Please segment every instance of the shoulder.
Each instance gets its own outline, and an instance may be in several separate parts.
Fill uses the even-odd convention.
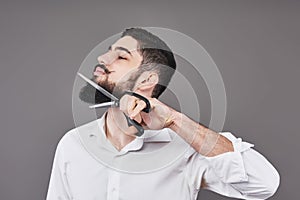
[[[59,150],[63,150],[68,149],[68,151],[70,151],[74,148],[82,146],[81,141],[81,135],[85,134],[89,134],[96,126],[97,128],[97,120],[96,120],[89,122],[78,127],[76,127],[66,132],[61,138],[58,143],[57,148]]]

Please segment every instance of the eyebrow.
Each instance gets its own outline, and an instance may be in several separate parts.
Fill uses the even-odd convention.
[[[131,52],[126,48],[124,47],[119,46],[115,47],[115,50],[119,50],[124,51],[131,55],[132,56]],[[109,46],[108,50],[112,50],[112,46]]]

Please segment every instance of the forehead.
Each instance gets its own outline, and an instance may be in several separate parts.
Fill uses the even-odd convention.
[[[112,49],[115,49],[117,47],[123,47],[129,50],[130,51],[138,50],[137,49],[138,45],[138,41],[133,38],[134,37],[129,36],[125,36],[123,37],[118,40],[112,45],[111,46]]]

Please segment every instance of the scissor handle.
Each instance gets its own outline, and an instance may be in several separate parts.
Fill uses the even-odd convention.
[[[125,90],[124,95],[126,94],[137,97],[138,98],[142,100],[146,103],[146,107],[141,111],[148,113],[151,111],[151,106],[149,100],[143,96],[134,92],[130,91],[126,91]]]
[[[148,113],[151,111],[151,106],[149,100],[143,96],[139,94],[135,93],[131,91],[126,91],[125,90],[124,95],[126,94],[137,97],[138,98],[142,100],[146,103],[146,107],[141,111]],[[127,121],[128,126],[134,126],[137,130],[138,132],[134,135],[139,136],[143,135],[144,131],[143,127],[136,121],[130,118],[124,113],[125,116]]]
[[[137,130],[138,132],[134,135],[139,136],[143,135],[144,131],[143,127],[136,121],[130,118],[124,113],[124,115],[126,118],[128,126],[134,126]]]

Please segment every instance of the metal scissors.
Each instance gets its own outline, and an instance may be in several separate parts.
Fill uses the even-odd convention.
[[[107,102],[90,106],[88,107],[91,108],[97,108],[108,107],[112,106],[119,107],[120,103],[120,100],[112,94],[103,88],[93,81],[89,79],[80,73],[78,71],[78,76],[88,83],[103,94],[108,97],[112,100],[111,102]],[[128,95],[134,96],[142,100],[146,103],[146,107],[141,111],[148,113],[149,113],[151,109],[151,106],[149,100],[143,96],[138,94],[131,91],[125,91],[123,95],[129,94]],[[124,115],[126,118],[128,126],[134,126],[137,130],[138,132],[134,135],[139,136],[143,135],[144,131],[143,127],[136,121],[130,118],[124,113]]]

